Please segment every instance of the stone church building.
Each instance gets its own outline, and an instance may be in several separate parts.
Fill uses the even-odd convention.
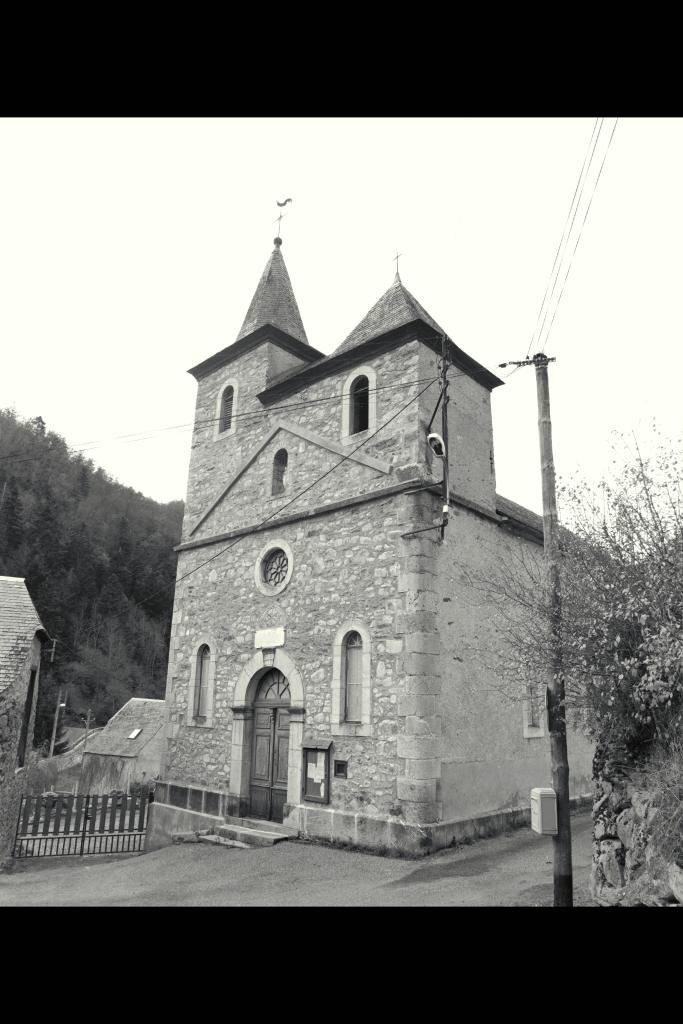
[[[541,518],[496,493],[490,396],[501,380],[448,340],[450,518],[442,541],[440,529],[424,530],[442,521],[442,464],[426,441],[438,396],[442,330],[397,277],[337,350],[326,356],[309,344],[277,237],[236,341],[191,369],[198,388],[185,514],[178,562],[166,698],[166,742],[151,824],[151,847],[169,841],[171,832],[213,827],[233,818],[278,822],[299,833],[358,845],[428,851],[465,835],[503,827],[528,813],[530,788],[550,784],[549,742],[543,713],[532,701],[512,703],[501,696],[490,653],[501,649],[494,613],[470,579],[519,549],[542,558]],[[591,749],[582,737],[569,728],[570,783],[575,797],[589,790]]]

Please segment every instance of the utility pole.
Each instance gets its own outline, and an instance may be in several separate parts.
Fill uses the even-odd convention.
[[[88,708],[87,713],[85,732],[81,761],[81,766],[79,776],[78,792],[80,792],[83,773],[84,761],[86,752],[88,736],[90,726],[91,712],[91,708]]]
[[[552,654],[549,679],[546,690],[550,741],[551,765],[553,788],[556,794],[558,833],[553,837],[553,850],[554,906],[573,906],[571,835],[569,804],[569,767],[567,754],[565,698],[561,636],[562,607],[558,559],[558,525],[548,377],[548,363],[555,360],[537,352],[533,359],[503,364],[519,366],[534,365],[536,373],[539,435],[542,482],[544,545]]]
[[[441,539],[443,540],[449,516],[449,474],[448,423],[447,408],[449,400],[448,391],[448,362],[447,341],[445,333],[442,337],[442,365],[441,369],[442,385],[441,395],[442,401],[442,436],[444,444],[443,473],[443,499],[441,533]]]
[[[53,756],[56,738],[60,708],[64,707],[66,705],[62,701],[62,691],[60,686],[58,693],[57,703],[56,707],[51,740],[49,751],[49,757]]]

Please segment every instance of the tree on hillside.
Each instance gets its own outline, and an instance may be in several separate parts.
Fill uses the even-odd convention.
[[[8,410],[0,411],[0,574],[23,576],[46,629],[57,641],[54,661],[43,659],[35,728],[36,746],[50,740],[58,689],[69,686],[69,702],[79,714],[92,707],[94,721],[101,725],[133,694],[160,698],[164,692],[176,563],[173,547],[179,541],[183,509],[182,501],[162,505],[116,482],[80,454],[71,455],[63,438],[47,429],[41,416],[25,422]]]

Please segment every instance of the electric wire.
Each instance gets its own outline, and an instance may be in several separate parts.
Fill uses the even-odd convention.
[[[286,509],[337,469],[394,420],[427,391],[433,384],[438,382],[439,378],[434,378],[418,394],[414,396],[395,413],[381,424],[376,430],[357,445],[353,450],[346,454],[333,466],[298,493],[282,506],[269,515],[250,531],[238,537],[231,543],[178,578],[171,584],[163,587],[149,595],[140,602],[135,602],[134,606],[139,607],[166,590],[171,586],[175,587],[191,575],[228,551],[242,540],[253,536],[262,530],[263,526],[271,520],[278,516]]]
[[[266,416],[280,412],[288,412],[331,401],[337,401],[344,396],[338,394],[292,403],[284,405],[232,414],[231,420],[247,419],[262,416]],[[149,439],[156,432],[177,429],[186,429],[198,426],[207,426],[220,422],[221,416],[215,417],[206,417],[182,424],[164,428],[157,428],[148,432],[139,432],[142,436],[137,436],[133,434],[119,436],[123,438],[129,438],[133,441]],[[434,379],[430,377],[404,382],[400,382],[368,389],[366,393],[370,394],[384,390],[404,388],[424,383]],[[76,443],[76,445],[105,444],[112,439],[101,439],[97,441]],[[80,447],[80,451],[94,450],[92,448]]]
[[[87,447],[67,446],[68,454],[74,456],[84,455],[116,443],[137,443],[141,441],[154,440],[158,434],[174,430],[191,430],[198,424],[206,426],[216,423],[221,417],[213,417],[167,427],[154,428],[148,432],[120,435],[100,439],[96,441],[80,443],[91,445]],[[339,401],[342,396],[338,394],[325,398],[249,412],[235,414],[233,418],[263,417],[279,412],[284,412],[329,401]],[[25,453],[15,452],[0,456],[0,461],[16,459],[15,465],[44,458],[44,453],[19,458]],[[389,389],[401,388],[421,384],[437,378],[422,378],[416,380],[383,386],[373,389],[369,389],[368,393]],[[449,374],[449,380],[468,375],[463,372]]]
[[[172,587],[176,588],[178,584],[209,563],[224,554],[242,540],[250,538],[260,532],[268,522],[278,516],[286,509],[352,457],[355,453],[372,439],[426,392],[432,385],[439,382],[440,378],[436,377],[430,380],[426,387],[413,397],[388,419],[383,422],[376,430],[357,445],[353,450],[346,454],[333,466],[249,531],[236,538],[232,543],[221,549],[213,555],[170,583],[158,589],[139,601],[131,602],[131,607],[139,608]],[[78,652],[72,645],[62,640],[55,641],[75,656]]]
[[[80,442],[67,446],[69,453],[73,455],[83,454],[116,442],[131,443],[153,439],[157,434],[177,430],[187,430],[199,425],[211,425],[219,421],[221,417],[210,417],[164,427],[152,428],[148,431],[143,431]],[[280,412],[286,412],[326,402],[339,401],[342,396],[336,394],[327,397],[242,413],[234,413],[232,419],[245,419],[271,415]],[[432,380],[434,378],[421,378],[415,380],[386,385],[368,389],[369,394],[381,391],[418,385]],[[42,454],[18,459],[24,452],[15,452],[0,456],[0,462],[16,457],[19,462],[30,461],[41,458]],[[449,380],[466,374],[461,372],[452,375]]]
[[[590,197],[584,218],[579,231],[575,246],[573,251],[556,305],[555,310],[542,347],[540,352],[544,352],[546,346],[549,338],[567,281],[580,240],[596,191],[600,178],[618,121],[617,116],[603,156],[599,171]]]
[[[538,331],[538,338],[542,334],[543,328],[562,267],[562,264],[583,192],[603,124],[604,120],[596,117],[592,132],[572,199],[546,288],[539,311],[536,323],[525,358],[527,360]],[[545,304],[548,297],[548,306],[539,331],[539,325]],[[600,126],[596,134],[596,128],[600,119]],[[548,293],[552,282],[553,282],[549,298]],[[562,248],[562,257],[558,260]]]

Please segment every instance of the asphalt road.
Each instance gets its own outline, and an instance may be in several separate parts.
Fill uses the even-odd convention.
[[[54,858],[18,863],[13,872],[0,875],[0,906],[518,906],[552,906],[552,841],[525,828],[418,860],[387,858],[300,841],[288,841],[269,848],[244,850],[196,844],[175,845],[148,854],[117,857]],[[572,817],[574,896],[575,906],[589,906],[588,883],[592,853],[592,825],[590,812]]]

